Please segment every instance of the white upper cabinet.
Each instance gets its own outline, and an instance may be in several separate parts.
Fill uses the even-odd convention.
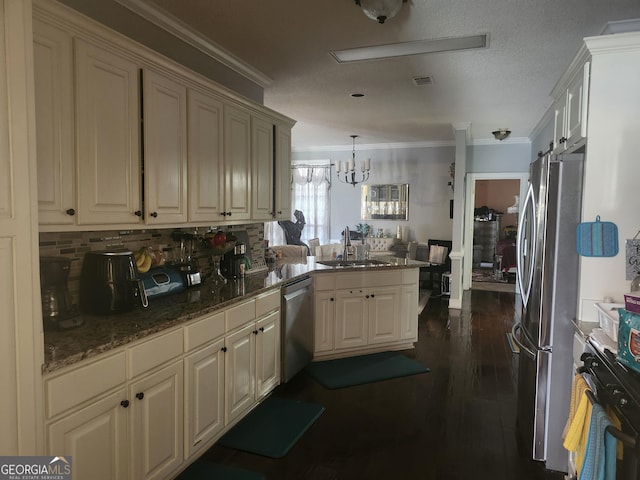
[[[573,74],[567,86],[560,91],[554,106],[554,132],[553,149],[554,153],[561,153],[571,149],[586,137],[590,66],[590,62],[586,61]]]
[[[73,144],[74,140],[73,127],[73,73],[72,38],[68,33],[38,20],[34,19],[33,25],[34,35],[34,49],[36,126],[39,224],[73,224],[76,207],[75,198],[75,181]]]
[[[212,95],[206,94],[190,89],[188,93],[188,167],[189,221],[197,222],[206,221],[218,221],[222,219],[222,215],[224,203],[224,166],[222,160],[223,136],[223,105],[221,101]]]
[[[273,122],[254,115],[251,119],[251,136],[252,140],[251,145],[252,169],[252,218],[256,220],[272,220],[274,215],[274,186],[273,182],[274,174],[274,127]]]
[[[589,77],[590,71],[590,62],[586,62],[581,71],[577,72],[573,80],[569,85],[567,92],[567,107],[566,128],[567,148],[568,148],[587,136],[586,135],[588,104]]]
[[[77,179],[78,197],[77,224],[141,224],[140,215],[141,194],[140,173],[139,78],[137,64],[112,52],[75,38],[76,82],[76,107]]]
[[[185,86],[153,70],[144,70],[144,100],[144,168],[145,190],[145,219],[147,224],[183,223],[187,221],[187,92]]]
[[[225,203],[223,215],[229,221],[250,219],[251,158],[250,153],[251,129],[251,117],[248,111],[234,106],[224,105],[224,157],[225,179]]]
[[[255,104],[104,27],[89,23],[83,18],[52,3],[36,1],[34,15],[35,102],[37,130],[39,221],[42,231],[118,228],[144,228],[149,225],[206,225],[291,218],[290,193],[291,120],[260,105]]]
[[[288,220],[292,218],[291,197],[291,125],[287,125],[277,122],[276,127],[275,142],[276,148],[275,169],[275,219],[280,220]]]

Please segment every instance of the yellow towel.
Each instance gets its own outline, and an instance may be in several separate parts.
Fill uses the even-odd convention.
[[[562,439],[566,438],[570,425],[572,422],[579,403],[582,396],[583,392],[589,388],[582,374],[576,374],[573,381],[571,397],[570,403],[570,407],[569,416],[562,435]]]
[[[576,453],[576,465],[578,472],[581,470],[584,459],[587,444],[592,407],[591,403],[587,397],[586,390],[582,392],[578,406],[574,414],[573,419],[569,427],[563,446],[568,450]]]

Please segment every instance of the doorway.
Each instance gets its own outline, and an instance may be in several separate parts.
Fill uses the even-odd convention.
[[[519,207],[526,192],[528,173],[471,173],[467,175],[464,238],[463,290],[472,289],[506,291],[516,291],[515,280],[515,247],[518,213],[510,213],[517,201]]]

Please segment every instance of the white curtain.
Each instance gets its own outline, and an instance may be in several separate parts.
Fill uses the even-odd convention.
[[[308,239],[319,238],[321,244],[329,243],[330,205],[330,189],[331,185],[329,165],[317,166],[313,165],[297,166],[293,165],[292,170],[292,211],[299,210],[303,213],[306,223],[302,231],[301,241],[308,244]],[[269,240],[269,245],[281,245],[286,243],[283,230],[276,222],[266,222],[265,227],[265,239]],[[293,217],[291,221],[297,221]]]

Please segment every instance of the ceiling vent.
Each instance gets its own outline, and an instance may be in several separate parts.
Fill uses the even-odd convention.
[[[417,77],[413,77],[413,83],[417,86],[431,85],[435,83],[432,76],[419,76]]]

